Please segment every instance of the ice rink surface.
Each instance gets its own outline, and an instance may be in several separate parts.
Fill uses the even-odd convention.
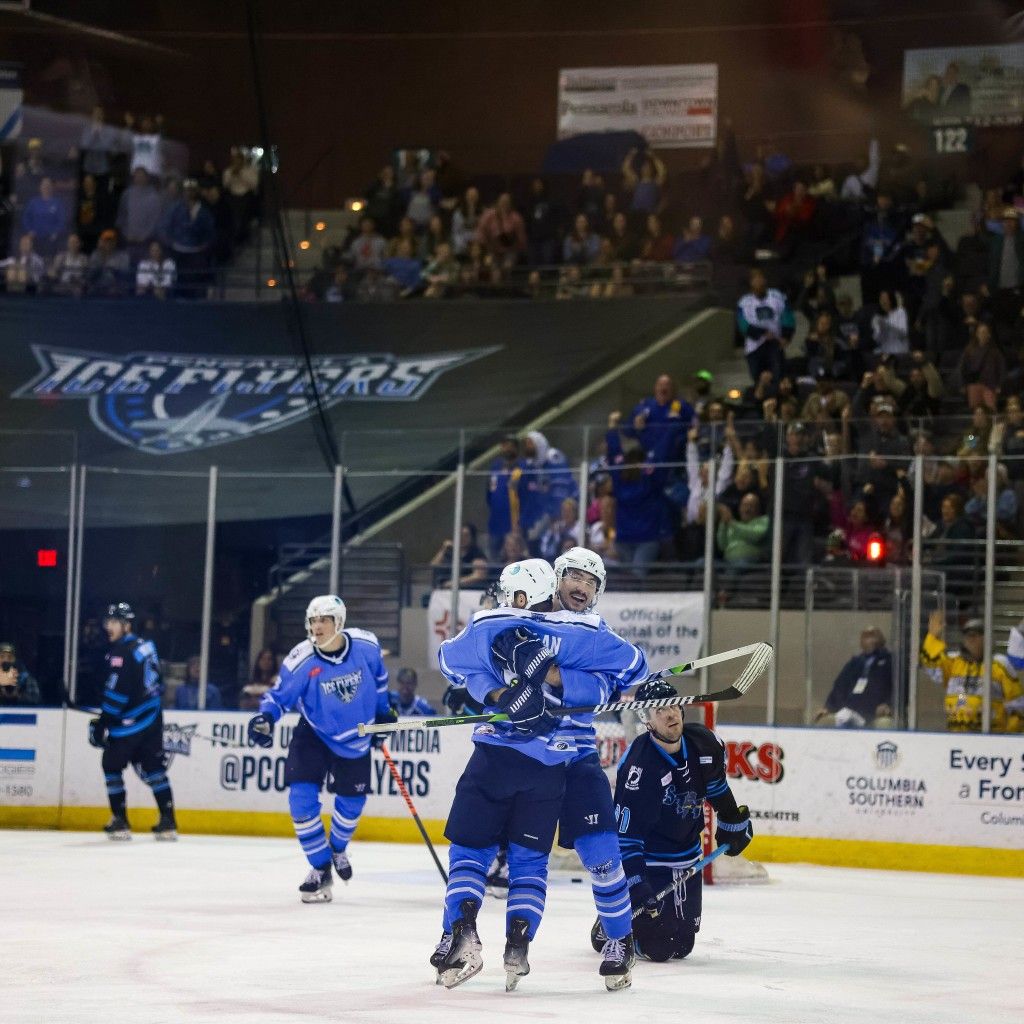
[[[295,890],[308,870],[294,840],[185,835],[177,844],[157,844],[146,834],[120,845],[88,833],[0,831],[0,901],[3,911],[0,1019],[6,1024],[104,1024],[336,1022],[402,1022],[406,1024],[479,1024],[484,1021],[610,1021],[741,1024],[997,1024],[1024,1021],[1019,965],[1024,880],[769,864],[770,885],[705,889],[703,927],[692,955],[682,963],[636,965],[632,990],[606,992],[587,936],[594,916],[589,887],[554,873],[544,925],[529,954],[533,971],[513,994],[503,992],[504,904],[489,898],[481,917],[485,969],[475,978],[451,992],[436,986],[427,959],[440,933],[441,882],[423,846],[355,843],[350,848],[355,877],[348,887],[336,879],[333,904],[302,905]]]

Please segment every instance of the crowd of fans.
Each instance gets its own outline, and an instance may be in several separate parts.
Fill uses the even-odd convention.
[[[206,297],[214,269],[228,264],[236,247],[245,242],[258,205],[259,171],[250,154],[233,147],[226,167],[207,159],[195,176],[184,177],[165,163],[162,119],[125,114],[122,127],[108,123],[103,109],[98,107],[82,131],[78,145],[65,152],[48,151],[41,138],[28,138],[9,181],[7,256],[0,261],[0,285],[7,294],[50,294],[72,296]]]

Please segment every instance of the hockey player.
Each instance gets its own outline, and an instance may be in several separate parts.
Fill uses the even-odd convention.
[[[717,845],[730,844],[726,856],[737,856],[751,842],[752,828],[747,807],[738,807],[725,777],[725,748],[716,735],[701,724],[685,724],[681,706],[636,711],[648,730],[631,744],[618,765],[615,792],[615,809],[622,857],[634,909],[644,911],[633,921],[637,955],[659,962],[686,957],[693,948],[701,917],[702,880],[700,871],[680,884],[677,877],[700,858],[704,800],[708,800],[718,814]],[[677,695],[673,687],[664,681],[650,681],[637,688],[634,700],[658,700]],[[603,947],[602,922],[597,921],[591,934],[595,950]],[[657,900],[656,894],[674,882],[677,886],[670,899]]]
[[[621,945],[624,953],[633,948],[631,901],[619,850],[611,789],[600,761],[592,715],[577,715],[562,722],[573,729],[576,739],[577,753],[568,764],[565,789],[558,825],[558,845],[565,849],[574,849],[590,875],[594,899],[606,943]],[[567,613],[584,616],[592,612],[605,588],[607,575],[602,558],[590,549],[576,546],[559,556],[554,564],[557,587],[555,604]],[[617,681],[613,689],[617,695],[622,688]],[[610,694],[601,700],[618,699]]]
[[[315,596],[306,609],[307,640],[294,647],[282,664],[278,684],[261,698],[260,711],[248,723],[249,740],[264,748],[272,745],[274,725],[284,713],[298,708],[301,715],[290,742],[285,769],[285,782],[289,789],[289,809],[299,841],[312,869],[298,889],[303,903],[331,902],[332,894],[331,864],[345,883],[353,876],[346,849],[364,807],[371,780],[370,738],[358,736],[358,724],[394,721],[398,718],[388,700],[388,678],[377,639],[371,632],[345,627],[346,607],[338,595]],[[320,792],[325,781],[335,800],[329,842],[320,817]],[[373,744],[384,742],[382,734]]]
[[[595,704],[607,698],[610,676],[627,685],[647,674],[642,651],[618,637],[594,616],[548,614],[557,584],[552,570],[544,560],[531,559],[506,566],[500,580],[503,608],[477,614],[464,631],[441,646],[438,663],[451,683],[466,687],[472,699],[509,716],[509,724],[479,726],[474,733],[475,750],[459,782],[445,832],[451,843],[444,935],[431,959],[441,983],[452,988],[478,973],[483,964],[476,924],[488,869],[501,842],[508,843],[509,889],[505,966],[509,991],[529,972],[527,949],[541,921],[546,895],[547,862],[563,797],[566,764],[577,752],[574,726],[564,726],[556,707]],[[621,945],[610,947],[600,969],[610,990],[630,984],[631,952]]]
[[[89,743],[103,750],[102,763],[112,819],[103,829],[112,840],[127,840],[132,837],[127,815],[123,773],[129,762],[152,791],[159,810],[159,820],[152,830],[157,840],[175,840],[177,836],[172,793],[166,773],[161,702],[163,688],[156,649],[151,641],[141,639],[133,633],[134,613],[129,603],[119,602],[108,607],[103,623],[109,642],[105,660],[107,673],[100,715],[89,722]]]

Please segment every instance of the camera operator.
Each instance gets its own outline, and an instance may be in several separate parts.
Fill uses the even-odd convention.
[[[40,695],[38,683],[17,658],[17,654],[14,643],[0,641],[0,706],[35,706],[40,704]]]

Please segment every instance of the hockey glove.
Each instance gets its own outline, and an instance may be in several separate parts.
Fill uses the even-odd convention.
[[[268,748],[273,745],[274,720],[266,713],[259,713],[249,720],[247,731],[249,741],[260,747]]]
[[[95,718],[90,720],[88,727],[88,735],[89,743],[94,747],[102,749],[106,747],[107,743],[107,728],[99,718]]]
[[[502,669],[506,669],[523,683],[535,683],[539,686],[543,682],[549,667],[554,660],[554,655],[544,644],[539,635],[524,627],[504,631],[496,636],[492,642],[492,651]]]
[[[644,880],[630,888],[630,899],[634,911],[642,910],[640,917],[655,918],[662,914],[664,907],[664,901],[656,899],[656,893],[650,884]]]
[[[477,714],[483,710],[482,706],[471,697],[467,687],[450,684],[443,695],[442,702],[452,715]]]
[[[495,704],[497,711],[506,715],[518,734],[523,737],[534,737],[546,733],[557,723],[557,719],[547,711],[545,696],[540,685],[519,681],[505,690]]]
[[[378,711],[374,720],[374,724],[389,724],[397,721],[399,716],[395,708],[389,707],[386,712],[382,712]],[[371,745],[373,749],[381,749],[391,734],[387,733],[375,733],[371,735]]]
[[[730,848],[725,855],[731,857],[738,856],[749,844],[753,836],[753,832],[747,805],[740,805],[737,809],[738,813],[732,814],[727,818],[719,814],[715,836],[716,844],[720,846],[728,844]]]

